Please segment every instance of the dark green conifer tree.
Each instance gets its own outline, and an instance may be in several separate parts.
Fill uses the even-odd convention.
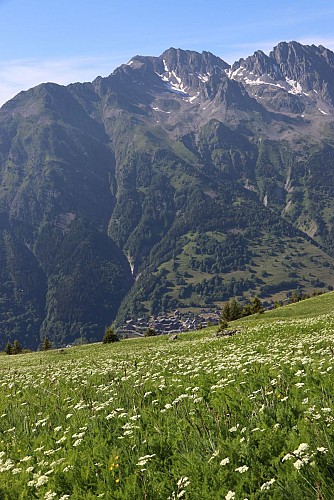
[[[252,302],[252,310],[253,314],[260,313],[264,313],[264,309],[260,300],[258,297],[255,297]]]
[[[105,330],[102,342],[105,344],[107,343],[111,343],[116,342],[120,340],[118,336],[116,334],[111,326],[110,326],[105,329]]]
[[[156,336],[157,335],[157,331],[152,327],[148,327],[144,335],[146,337]]]
[[[5,347],[5,348],[4,352],[8,355],[11,355],[12,353],[12,346],[10,342],[8,341]]]
[[[18,341],[16,340],[15,339],[13,345],[12,350],[12,354],[18,354],[22,352],[22,349]]]
[[[43,340],[42,347],[42,351],[46,351],[51,349],[52,345],[52,344],[47,336],[45,336]]]

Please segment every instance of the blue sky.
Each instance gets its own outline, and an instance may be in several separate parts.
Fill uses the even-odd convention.
[[[79,81],[91,81],[98,75],[107,76],[120,64],[128,62],[133,55],[159,55],[170,46],[199,51],[208,50],[230,63],[259,49],[267,53],[279,42],[295,40],[307,44],[321,44],[334,50],[334,4],[331,0],[325,1],[294,0],[274,2],[267,1],[183,0],[156,1],[139,0],[0,0],[0,105],[20,91],[25,90],[42,82],[51,81],[63,84]]]

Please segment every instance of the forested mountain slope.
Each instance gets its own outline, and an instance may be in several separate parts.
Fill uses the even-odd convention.
[[[99,77],[91,83],[76,83],[66,87],[48,83],[20,93],[0,109],[0,326],[3,340],[18,338],[26,345],[36,347],[45,333],[58,345],[79,339],[100,340],[104,327],[117,318],[118,324],[130,317],[169,311],[177,307],[196,310],[216,306],[233,295],[248,297],[257,294],[267,300],[274,300],[293,290],[306,292],[334,286],[334,180],[333,172],[334,150],[334,54],[326,48],[283,42],[268,55],[259,52],[230,66],[214,54],[170,49],[159,57],[137,56],[105,78]]]

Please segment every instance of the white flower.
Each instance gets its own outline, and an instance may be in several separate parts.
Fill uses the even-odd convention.
[[[64,440],[65,442],[67,438],[65,437],[67,436],[65,436],[61,437],[58,441],[57,439],[56,444],[60,444],[64,442]]]
[[[231,461],[230,460],[227,456],[226,458],[222,459],[220,463],[221,466],[222,464],[222,466],[227,464]]]
[[[317,451],[321,452],[322,453],[327,453],[328,449],[324,447],[317,447]]]
[[[261,491],[268,490],[272,484],[276,481],[273,477],[272,479],[262,484],[261,488],[260,486]]]
[[[141,456],[138,460],[137,466],[142,466],[146,464],[149,460],[156,456],[156,454],[151,454],[153,455],[146,455],[142,457]]]
[[[297,449],[293,451],[293,454],[297,456],[301,456],[309,447],[310,446],[306,443],[301,443]]]
[[[177,483],[178,488],[182,487],[184,488],[188,486],[189,486],[190,482],[188,477],[184,476],[186,477],[181,477]]]
[[[230,428],[229,431],[229,432],[233,433],[231,432],[236,432],[238,430],[239,424],[237,424],[237,425]]]
[[[295,462],[294,462],[293,466],[298,470],[302,468],[304,464],[305,463],[301,460],[299,459]]]
[[[236,472],[243,473],[245,472],[250,468],[246,465],[242,465],[244,466],[241,466],[235,469]]]
[[[45,500],[49,500],[56,497],[57,495],[57,493],[53,492],[51,490],[47,492],[46,493],[44,497]]]
[[[235,498],[235,492],[234,492],[230,490],[226,495],[225,498],[225,500],[230,500],[234,498]]]
[[[45,475],[40,475],[42,476],[38,477],[37,481],[35,483],[36,488],[38,488],[42,486],[48,482],[49,478],[49,477]]]
[[[80,445],[82,441],[82,439],[80,438],[76,440],[73,444],[74,447],[76,447]]]
[[[75,467],[71,465],[68,465],[64,467],[63,472],[66,472],[73,469]]]

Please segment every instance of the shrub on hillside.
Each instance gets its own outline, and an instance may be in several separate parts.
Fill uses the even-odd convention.
[[[116,342],[120,340],[118,336],[116,334],[111,326],[110,326],[105,329],[105,330],[103,338],[102,343],[106,344],[107,343],[112,343]]]

